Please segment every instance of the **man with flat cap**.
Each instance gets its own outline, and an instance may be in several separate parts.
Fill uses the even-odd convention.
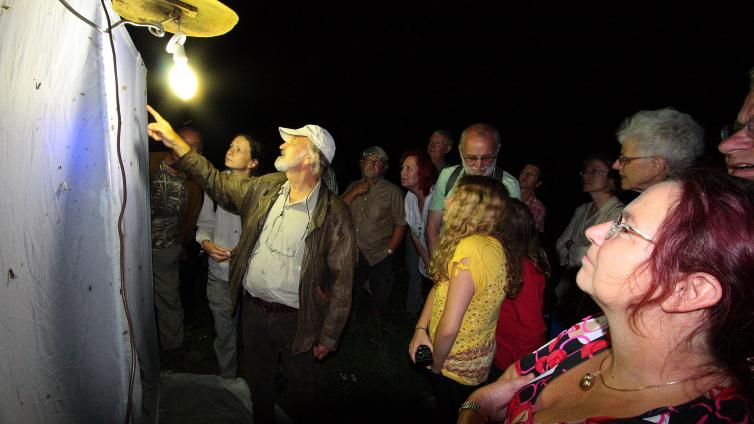
[[[157,122],[149,123],[148,132],[153,139],[160,140],[180,158],[174,166],[190,174],[222,208],[240,213],[243,228],[236,255],[231,258],[229,274],[233,306],[242,301],[243,374],[249,383],[255,423],[273,422],[278,368],[282,370],[291,403],[288,413],[297,423],[311,417],[314,392],[314,359],[322,359],[335,348],[349,316],[354,269],[357,251],[352,223],[348,207],[322,183],[320,177],[335,155],[335,143],[328,131],[316,125],[307,125],[298,129],[278,128],[283,141],[275,166],[279,172],[245,179],[222,173],[201,156],[195,153],[157,112],[147,107]]]
[[[393,282],[393,255],[403,241],[407,227],[405,219],[404,198],[403,190],[383,177],[390,161],[387,154],[380,146],[372,146],[362,152],[360,163],[362,174],[362,178],[353,182],[349,185],[341,198],[349,206],[354,224],[359,255],[355,272],[352,309],[355,314],[360,304],[364,285],[369,281],[369,290],[372,300],[373,311],[378,318],[386,316],[389,311],[389,303]]]

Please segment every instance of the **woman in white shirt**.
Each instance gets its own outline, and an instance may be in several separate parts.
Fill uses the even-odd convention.
[[[404,199],[405,218],[410,230],[410,242],[406,242],[406,268],[409,277],[406,304],[406,312],[409,317],[417,317],[424,303],[424,281],[428,276],[427,267],[430,261],[426,240],[426,225],[429,205],[437,175],[437,171],[428,155],[423,151],[416,149],[405,152],[401,159],[401,185],[408,191]]]
[[[575,285],[575,275],[581,264],[581,260],[590,244],[585,234],[586,228],[605,222],[614,220],[623,209],[624,205],[615,195],[617,177],[611,167],[612,159],[602,155],[593,155],[584,160],[581,174],[583,181],[583,191],[591,196],[591,201],[578,207],[568,225],[556,242],[556,248],[561,266],[565,267],[555,290],[557,298],[557,323],[568,326],[586,314],[598,310],[591,302]],[[560,329],[553,327],[551,334]]]
[[[228,281],[229,263],[241,235],[241,220],[239,216],[225,210],[219,206],[205,193],[203,205],[197,221],[196,240],[209,257],[208,264],[207,298],[214,320],[216,335],[214,349],[217,356],[219,375],[225,378],[235,378],[237,373],[237,335],[238,315],[231,310],[230,286]],[[226,172],[244,178],[249,178],[259,168],[262,152],[262,145],[245,134],[239,134],[232,141],[226,153],[225,160]]]

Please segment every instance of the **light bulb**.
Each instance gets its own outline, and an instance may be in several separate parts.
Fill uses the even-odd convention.
[[[198,82],[195,72],[188,66],[188,60],[183,45],[187,36],[179,32],[174,35],[168,43],[166,50],[173,55],[174,64],[169,74],[169,84],[178,97],[184,100],[188,100],[195,95],[198,86]]]
[[[176,61],[169,74],[169,81],[172,89],[178,97],[184,100],[188,100],[194,96],[197,90],[198,83],[196,75],[193,70],[189,66],[187,61]]]

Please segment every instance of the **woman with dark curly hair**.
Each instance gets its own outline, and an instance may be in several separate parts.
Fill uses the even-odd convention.
[[[754,190],[753,183],[728,176],[719,169],[694,169],[686,170],[673,179],[648,188],[613,221],[594,225],[585,231],[591,243],[583,258],[576,282],[600,307],[605,315],[581,321],[537,351],[519,360],[496,382],[475,392],[464,405],[460,423],[505,419],[506,423],[561,422],[752,423],[754,340]],[[508,379],[531,373],[533,380]],[[515,383],[523,386],[511,397]]]
[[[538,231],[533,217],[527,205],[516,199],[508,199],[502,221],[502,231],[506,255],[509,281],[515,281],[521,288],[517,295],[509,294],[503,302],[498,320],[496,331],[496,351],[489,380],[497,379],[507,367],[523,356],[535,350],[544,344],[546,328],[542,313],[546,277],[551,270],[545,253],[539,243]]]

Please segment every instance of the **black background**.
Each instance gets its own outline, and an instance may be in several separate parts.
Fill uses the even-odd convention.
[[[176,126],[188,122],[205,133],[206,156],[220,167],[224,152],[235,133],[247,131],[265,144],[275,157],[280,143],[277,126],[297,127],[316,122],[333,133],[337,146],[334,166],[341,188],[359,176],[357,157],[366,146],[382,145],[392,157],[388,177],[396,183],[399,153],[411,145],[424,145],[433,129],[444,128],[457,136],[466,125],[482,121],[492,123],[502,131],[504,147],[499,161],[510,172],[517,176],[523,161],[532,158],[544,163],[546,179],[540,196],[550,208],[553,227],[560,231],[575,205],[588,199],[581,194],[578,174],[583,156],[597,151],[617,155],[620,148],[614,134],[621,120],[639,110],[671,106],[692,115],[706,129],[708,154],[721,160],[716,148],[720,126],[734,117],[748,89],[748,71],[754,64],[754,2],[615,2],[471,1],[447,3],[374,1],[310,2],[231,0],[223,2],[239,14],[239,24],[226,35],[210,38],[189,38],[185,45],[190,62],[200,75],[203,92],[188,104],[170,94],[165,77],[172,58],[164,50],[167,39],[153,37],[144,29],[128,29],[148,69],[148,101]]]

